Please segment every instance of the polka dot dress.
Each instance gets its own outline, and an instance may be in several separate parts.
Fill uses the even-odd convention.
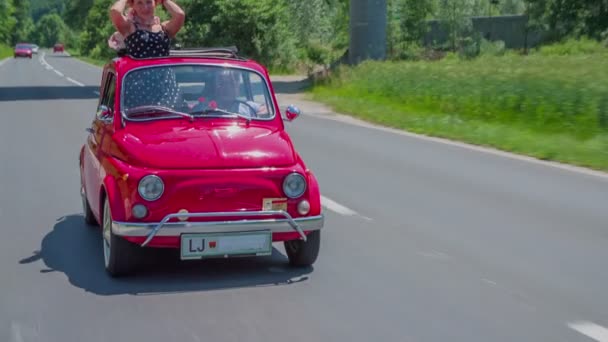
[[[153,32],[141,29],[136,24],[136,31],[131,34],[124,40],[128,54],[135,58],[147,58],[168,56],[170,51],[170,44],[171,40],[164,30],[157,32]]]
[[[174,72],[170,67],[155,67],[151,68],[132,72],[127,77],[125,93],[125,104],[127,108],[131,108],[144,105],[159,105],[174,108],[178,102],[179,92]],[[141,29],[136,26],[136,31],[130,35],[125,40],[125,44],[127,49],[127,53],[134,58],[148,58],[169,56],[170,47],[170,39],[165,31],[153,32]]]

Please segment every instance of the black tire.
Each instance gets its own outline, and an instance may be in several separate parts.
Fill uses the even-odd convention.
[[[300,240],[284,241],[284,246],[291,266],[302,267],[311,266],[316,260],[318,256],[320,248],[320,230],[316,230],[307,235],[307,241]]]
[[[111,225],[111,212],[109,206],[109,201],[105,198],[104,205],[104,211],[102,221],[102,239],[104,251],[104,265],[106,270],[111,277],[119,277],[131,274],[135,270],[138,265],[138,259],[139,251],[137,246],[122,238],[113,234],[110,229],[106,232],[108,221]],[[106,246],[106,233],[108,233],[110,241],[109,246]],[[105,254],[109,252],[109,256]]]

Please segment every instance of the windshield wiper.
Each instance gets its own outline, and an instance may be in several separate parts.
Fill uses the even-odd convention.
[[[252,121],[251,120],[251,117],[246,115],[234,112],[232,112],[222,109],[218,108],[212,109],[213,108],[209,108],[207,109],[191,112],[190,115],[195,116],[199,115],[203,115],[216,112],[221,113],[234,118],[239,117],[244,119],[248,122]],[[223,117],[225,116],[220,116]]]
[[[191,121],[194,119],[193,115],[175,110],[171,108],[163,106],[153,105],[144,105],[146,106],[141,106],[129,109],[125,112],[127,116],[132,117],[142,116],[146,115],[155,114],[174,114],[190,119]]]

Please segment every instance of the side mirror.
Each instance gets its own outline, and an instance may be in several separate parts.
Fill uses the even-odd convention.
[[[293,105],[289,105],[286,110],[285,115],[287,121],[292,121],[301,115],[301,110]]]
[[[96,117],[96,119],[105,123],[107,123],[111,122],[113,118],[113,114],[111,109],[104,105],[100,105],[97,110]]]

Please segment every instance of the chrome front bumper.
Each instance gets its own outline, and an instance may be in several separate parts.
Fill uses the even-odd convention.
[[[181,214],[183,213],[170,214],[164,217],[162,221],[157,223],[112,222],[112,231],[114,235],[129,237],[148,237],[140,246],[145,247],[155,236],[179,236],[183,233],[194,233],[241,232],[265,230],[269,230],[274,233],[298,232],[303,240],[306,241],[305,231],[320,230],[324,224],[324,215],[313,216],[293,219],[286,211],[255,211],[233,212],[195,213]],[[236,217],[240,216],[247,217],[281,216],[285,218],[255,219],[249,219],[226,221],[190,222],[186,220],[179,222],[167,222],[172,219],[223,217],[227,216]]]

